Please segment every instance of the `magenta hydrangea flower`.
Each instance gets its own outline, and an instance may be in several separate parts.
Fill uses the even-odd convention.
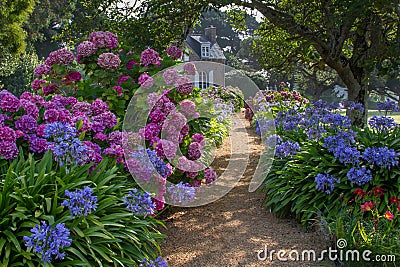
[[[180,132],[180,135],[183,137],[187,135],[188,135],[189,131],[189,125],[187,124],[185,124],[182,128]]]
[[[51,67],[49,65],[45,64],[41,64],[37,66],[34,71],[34,75],[37,77],[39,77],[46,74],[50,74],[51,70]]]
[[[117,96],[122,96],[122,94],[123,88],[120,86],[114,86],[113,89],[117,92]]]
[[[96,46],[93,42],[89,41],[83,41],[83,42],[79,44],[77,48],[77,52],[78,56],[84,57],[88,57],[95,53],[97,51],[97,47]]]
[[[197,142],[198,143],[202,146],[206,145],[205,144],[205,140],[203,135],[199,133],[197,133],[193,135],[192,138],[193,142]]]
[[[217,175],[216,174],[214,170],[213,172],[213,170],[209,168],[209,169],[204,170],[204,177],[206,181],[206,184],[209,184],[213,182],[217,179]]]
[[[125,82],[131,78],[129,75],[123,75],[119,76],[117,80],[117,84],[121,84]]]
[[[36,134],[39,136],[44,136],[44,131],[46,128],[47,124],[41,124],[40,126],[39,124],[36,130]]]
[[[19,118],[19,119],[15,121],[15,127],[17,130],[21,130],[24,133],[28,133],[33,132],[35,131],[37,127],[37,123],[36,119],[29,115],[24,115]]]
[[[44,153],[48,148],[48,143],[46,139],[40,138],[35,135],[30,135],[29,142],[30,146],[30,150],[33,152],[40,153]]]
[[[178,144],[167,140],[161,139],[157,144],[155,150],[158,156],[162,158],[165,158],[172,159],[176,156],[178,145]]]
[[[100,67],[107,69],[117,69],[121,63],[119,56],[113,53],[104,53],[100,55],[97,62]]]
[[[165,114],[160,110],[159,109],[155,109],[155,110],[151,112],[149,117],[151,122],[156,123],[162,123],[166,118]]]
[[[169,86],[174,85],[179,76],[179,74],[173,69],[168,69],[163,72],[163,76],[165,83]]]
[[[93,139],[101,141],[105,141],[107,139],[107,135],[103,133],[100,132],[96,133],[93,137]]]
[[[79,134],[85,132],[90,131],[92,128],[92,124],[91,122],[85,113],[81,112],[76,112],[75,114],[74,112],[72,119],[71,118],[72,125],[77,125],[77,124],[79,121],[82,125],[78,132]]]
[[[189,178],[194,179],[198,176],[198,172],[185,172],[185,175]]]
[[[86,102],[78,102],[72,106],[71,110],[73,114],[77,113],[78,112],[82,112],[86,114],[87,116],[91,116],[92,114],[92,105]]]
[[[144,73],[140,75],[138,79],[138,82],[141,86],[142,87],[146,89],[153,87],[154,83],[154,82],[153,78],[148,75],[149,74]]]
[[[147,140],[151,140],[160,133],[161,129],[161,128],[158,124],[152,123],[150,123],[145,126],[145,133],[144,133],[146,141]]]
[[[184,156],[182,156],[178,158],[177,168],[185,172],[197,172],[203,169],[204,169],[204,165],[202,163],[190,160]]]
[[[154,64],[158,65],[161,63],[159,62],[160,58],[158,52],[152,49],[149,48],[142,51],[140,59],[140,62],[147,67],[151,64]]]
[[[105,112],[109,111],[109,107],[108,106],[105,102],[100,99],[95,99],[91,105],[91,109],[94,115],[98,115]]]
[[[42,87],[43,94],[46,96],[47,96],[56,92],[57,90],[57,84],[53,83],[54,84],[49,84],[45,86]]]
[[[18,149],[15,142],[4,141],[0,141],[0,156],[2,156],[7,160],[16,158],[18,154]]]
[[[185,116],[182,113],[178,112],[173,112],[175,113],[171,114],[172,116],[171,120],[173,124],[174,124],[177,129],[181,130],[187,122],[187,120]]]
[[[180,77],[182,78],[178,78],[175,85],[176,87],[176,89],[179,93],[187,95],[191,94],[194,88],[194,87],[191,81],[188,77]]]
[[[0,128],[0,141],[11,142],[16,142],[16,134],[14,130],[9,127],[5,126],[1,127]]]
[[[70,51],[65,48],[64,48],[51,52],[44,62],[46,66],[51,66],[55,64],[68,64],[74,61],[75,58],[73,52]]]
[[[0,103],[0,108],[4,111],[13,112],[17,112],[20,108],[20,100],[15,96],[7,91],[1,98]]]
[[[92,121],[91,126],[91,130],[95,133],[102,133],[105,129],[106,128],[103,124],[102,122],[96,121]]]
[[[12,118],[4,114],[0,114],[0,127],[4,127],[6,125],[5,122],[7,120],[12,120]]]
[[[112,33],[107,31],[97,31],[89,34],[88,41],[93,43],[97,48],[101,48],[106,47],[110,49],[114,49],[117,48],[118,44],[118,39],[115,34]]]
[[[82,75],[79,73],[81,72],[75,71],[71,72],[66,76],[66,78],[69,82],[70,81],[77,82],[81,80],[82,79]]]
[[[118,121],[116,116],[112,112],[106,111],[108,112],[105,112],[96,116],[92,117],[92,120],[95,121],[102,123],[105,127],[110,128],[112,128],[118,124]]]
[[[196,160],[200,158],[201,158],[202,152],[202,148],[200,144],[196,142],[193,142],[189,145],[188,150],[188,158],[191,160]]]
[[[183,67],[184,71],[187,75],[195,75],[197,70],[195,64],[191,62],[186,62],[188,63],[185,63]]]
[[[25,110],[26,114],[31,116],[37,119],[39,115],[39,110],[35,104],[27,100],[23,99],[21,99],[20,102],[21,107]]]
[[[118,131],[113,131],[115,132],[111,132],[108,136],[107,140],[109,144],[115,144],[122,145],[122,136],[123,138],[122,132]]]
[[[182,57],[183,53],[181,49],[176,46],[170,46],[166,49],[166,53],[172,57],[173,58],[177,59]]]

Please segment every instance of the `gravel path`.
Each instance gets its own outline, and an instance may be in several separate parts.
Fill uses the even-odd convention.
[[[240,114],[240,123],[246,124],[250,148],[250,163],[237,186],[221,199],[204,206],[192,208],[184,208],[174,207],[169,210],[165,218],[167,230],[162,231],[168,236],[165,242],[161,244],[163,255],[167,260],[170,267],[186,266],[190,267],[265,266],[334,266],[327,262],[310,262],[306,261],[284,262],[276,260],[259,260],[257,255],[259,250],[286,250],[288,254],[290,250],[298,250],[301,258],[301,251],[306,249],[320,251],[328,246],[326,241],[316,232],[304,232],[303,228],[294,219],[278,219],[263,207],[262,194],[256,192],[248,193],[249,182],[257,165],[257,160],[261,151],[259,139],[255,132]],[[229,137],[217,151],[217,156],[212,165],[219,175],[227,166],[231,151]]]

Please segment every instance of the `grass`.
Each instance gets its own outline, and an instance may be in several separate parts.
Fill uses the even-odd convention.
[[[377,110],[368,110],[368,116],[369,118],[373,116],[381,116],[386,114],[380,112]],[[389,117],[392,117],[395,121],[395,122],[400,124],[400,112],[396,112],[394,113],[386,115]],[[345,111],[343,111],[339,113],[345,116]]]

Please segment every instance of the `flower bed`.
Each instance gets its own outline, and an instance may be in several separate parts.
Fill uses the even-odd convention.
[[[373,116],[368,123],[369,127],[364,129],[352,127],[348,118],[340,114],[341,109],[361,109],[362,107],[349,102],[341,104],[328,104],[322,101],[315,101],[310,104],[297,100],[285,102],[289,105],[282,106],[280,102],[271,104],[275,115],[276,134],[265,127],[262,111],[248,115],[260,134],[265,134],[268,145],[272,146],[276,145],[275,161],[262,187],[266,195],[266,206],[279,215],[295,214],[298,220],[307,225],[316,219],[337,238],[344,238],[350,243],[348,248],[370,248],[374,253],[387,252],[399,254],[398,250],[386,250],[385,245],[398,246],[399,234],[396,229],[400,223],[398,198],[400,189],[398,179],[400,172],[398,167],[400,154],[400,129],[393,119],[385,115],[398,109],[392,104],[380,103],[383,116]]]

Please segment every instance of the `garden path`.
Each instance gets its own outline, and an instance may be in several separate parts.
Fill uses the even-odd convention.
[[[296,262],[260,261],[257,256],[257,251],[267,248],[277,250],[283,249],[287,251],[309,249],[320,250],[326,248],[328,243],[318,232],[305,232],[302,227],[293,219],[278,219],[264,208],[262,194],[258,192],[248,193],[249,182],[253,176],[261,149],[259,138],[244,117],[241,113],[238,120],[246,126],[250,149],[250,162],[242,178],[235,188],[222,198],[214,202],[204,206],[193,208],[185,208],[173,207],[165,213],[167,230],[162,231],[169,237],[161,244],[163,255],[167,260],[170,267],[225,267],[230,266],[234,267],[273,266],[334,266],[327,262]],[[227,166],[231,153],[229,137],[217,151],[217,156],[212,165],[217,174],[222,173]]]

